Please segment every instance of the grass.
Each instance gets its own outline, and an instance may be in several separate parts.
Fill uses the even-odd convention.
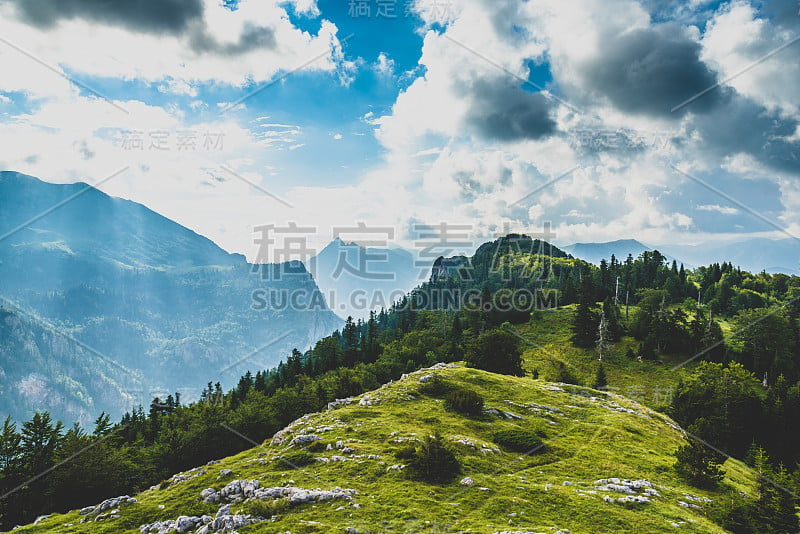
[[[527,373],[532,373],[534,369],[544,378],[553,378],[556,370],[555,361],[565,362],[569,370],[587,385],[592,385],[599,362],[597,351],[593,348],[585,349],[574,347],[571,343],[572,332],[571,327],[576,305],[571,305],[539,313],[537,317],[525,324],[512,327],[526,341],[522,343],[524,349],[523,365]],[[604,359],[609,391],[622,395],[655,409],[662,409],[670,404],[674,389],[681,377],[696,366],[697,361],[689,361],[693,354],[659,355],[661,362],[645,361],[640,362],[625,355],[630,347],[635,353],[640,343],[629,336],[624,336],[620,342],[611,343],[609,353]],[[629,315],[632,321],[637,309],[631,305]],[[624,324],[625,312],[622,306],[622,316]],[[680,364],[680,369],[673,369]]]
[[[358,492],[352,502],[338,500],[290,507],[286,502],[233,504],[232,510],[275,516],[270,521],[238,529],[239,533],[338,533],[351,526],[362,533],[461,532],[486,533],[513,530],[551,533],[560,528],[576,534],[623,532],[675,532],[674,522],[689,532],[712,533],[722,532],[699,511],[679,506],[684,492],[714,498],[715,493],[694,489],[678,478],[673,468],[675,450],[686,441],[666,416],[618,395],[575,386],[562,387],[540,380],[497,375],[460,366],[433,371],[455,386],[473,389],[485,399],[487,407],[516,414],[522,419],[504,419],[488,415],[468,417],[446,410],[440,397],[422,394],[419,378],[432,371],[419,371],[359,398],[371,400],[372,406],[353,404],[302,418],[288,427],[285,442],[272,444],[267,436],[249,436],[265,444],[205,467],[206,473],[189,481],[137,494],[138,503],[123,508],[119,519],[81,524],[78,512],[52,516],[36,525],[19,528],[15,533],[136,533],[140,524],[187,515],[214,514],[219,506],[201,503],[197,498],[204,487],[220,488],[232,479],[258,479],[263,486],[291,485],[304,488],[352,488]],[[436,485],[408,480],[402,471],[388,470],[389,466],[402,463],[393,454],[436,430],[455,445],[462,473],[453,483]],[[611,477],[648,480],[657,486],[660,496],[645,504],[622,504],[603,501],[604,494],[617,499],[624,494],[597,490],[595,480]],[[299,447],[287,447],[291,438],[305,429],[318,434],[325,443],[335,444],[333,450],[312,447],[315,458],[348,457],[348,461],[309,464],[298,468],[272,460],[275,456],[296,453]],[[529,454],[515,452],[492,442],[498,432],[522,429],[540,436],[544,446]],[[742,464],[728,461],[728,484],[751,493],[755,481]],[[609,382],[613,385],[645,376],[632,363],[629,369],[608,365]],[[563,327],[542,341],[547,345],[560,343]],[[541,365],[542,358],[526,351],[526,366]],[[524,335],[535,335],[546,326],[538,323],[528,327]],[[334,448],[337,440],[354,449],[350,454]],[[475,481],[474,486],[461,486],[458,480],[467,475]],[[585,365],[580,355],[567,354],[577,367]],[[221,469],[233,469],[233,476],[218,480]],[[383,459],[369,459],[363,455],[380,455]]]

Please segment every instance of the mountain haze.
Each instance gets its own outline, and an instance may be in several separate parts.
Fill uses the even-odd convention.
[[[698,245],[680,245],[664,246],[664,250],[669,254],[684,258],[689,266],[706,265],[723,258],[740,267],[751,272],[758,272],[765,271],[769,273],[800,274],[800,240],[789,238],[775,240],[763,238],[754,238],[730,243],[706,243]]]
[[[594,264],[599,264],[600,260],[604,259],[609,261],[612,254],[616,256],[617,260],[621,262],[625,260],[629,254],[636,258],[643,252],[653,250],[653,248],[643,244],[635,239],[624,239],[602,243],[576,243],[562,248],[574,256],[582,259]]]
[[[337,237],[309,261],[309,268],[332,309],[341,317],[367,318],[371,310],[389,306],[421,282],[428,271],[422,272],[411,252],[398,248],[376,247],[365,247],[353,242],[346,242]]]
[[[293,347],[304,348],[342,323],[327,307],[312,278],[301,263],[253,266],[240,255],[227,253],[206,238],[134,202],[111,197],[85,184],[56,185],[13,172],[2,172],[0,178],[0,304],[4,309],[0,367],[1,412],[23,420],[35,409],[51,409],[65,421],[93,419],[102,409],[116,415],[138,403],[148,404],[152,397],[180,391],[188,401],[209,380],[230,383],[248,366],[268,367],[277,364]],[[64,364],[80,357],[81,367]],[[54,394],[64,402],[50,402]],[[292,306],[292,295],[301,306]]]

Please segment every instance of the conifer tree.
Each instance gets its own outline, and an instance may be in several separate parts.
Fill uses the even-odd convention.
[[[110,416],[103,411],[98,417],[95,421],[95,425],[94,436],[104,436],[110,433],[113,427],[110,421]]]
[[[593,386],[594,388],[600,390],[606,390],[608,385],[606,372],[603,363],[601,362],[598,367],[595,378]]]
[[[12,421],[9,415],[5,420],[0,431],[0,471],[4,471],[16,461],[21,453],[21,442],[22,436],[18,433],[16,424]]]
[[[695,486],[701,488],[713,489],[721,482],[725,474],[720,461],[719,455],[706,445],[697,439],[690,438],[688,444],[680,447],[676,453],[675,470],[690,483]],[[696,424],[692,428],[696,430]]]
[[[593,310],[594,302],[593,290],[590,271],[587,265],[582,265],[581,274],[580,290],[578,296],[578,304],[573,323],[573,341],[576,346],[586,348],[592,347],[595,343],[598,323],[596,316]]]

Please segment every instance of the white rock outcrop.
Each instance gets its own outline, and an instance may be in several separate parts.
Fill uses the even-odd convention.
[[[271,487],[261,487],[259,480],[235,480],[228,484],[220,490],[209,488],[202,490],[200,497],[205,503],[238,502],[249,500],[261,500],[287,498],[291,504],[295,505],[340,499],[352,500],[353,496],[357,495],[356,490],[337,487],[332,490],[312,489],[305,489],[291,486]]]
[[[238,528],[265,521],[265,518],[253,517],[248,514],[231,514],[230,505],[223,505],[218,511],[214,518],[206,515],[202,516],[180,516],[174,520],[158,521],[140,526],[139,531],[143,534],[167,534],[175,532],[181,534],[191,532],[198,534],[227,533],[232,534]]]

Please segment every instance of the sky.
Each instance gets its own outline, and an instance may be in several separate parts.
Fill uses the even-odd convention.
[[[258,228],[274,224],[276,236],[300,236],[316,251],[336,235],[363,242],[384,239],[406,248],[420,247],[435,234],[466,249],[511,230],[541,236],[560,244],[634,238],[649,244],[691,244],[759,236],[779,238],[800,235],[800,4],[795,0],[750,1],[582,0],[159,0],[5,0],[0,7],[0,166],[57,183],[85,181],[109,194],[134,200],[255,261],[261,254]]]

